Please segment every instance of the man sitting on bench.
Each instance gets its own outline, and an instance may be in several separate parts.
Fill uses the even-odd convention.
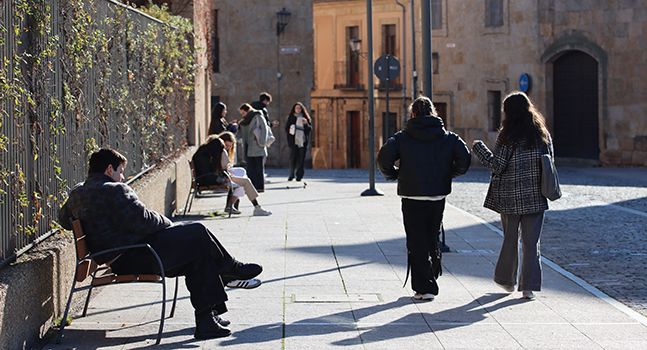
[[[257,264],[240,262],[232,257],[212,233],[202,223],[188,223],[174,224],[163,215],[146,208],[131,188],[123,182],[127,159],[115,150],[104,148],[92,154],[89,161],[88,177],[85,182],[75,186],[59,213],[59,223],[66,229],[71,229],[71,219],[76,218],[82,222],[90,252],[103,250],[128,245],[145,243],[150,245],[160,257],[167,277],[184,276],[195,313],[196,326],[194,336],[199,339],[226,337],[232,333],[226,326],[230,323],[219,316],[227,311],[225,303],[228,299],[223,285],[251,288],[259,287],[261,281],[254,278],[262,272],[262,267]],[[119,256],[104,256],[95,260],[100,264],[109,262],[114,274],[138,274],[159,273],[157,263],[151,255],[142,250],[131,250]],[[246,279],[246,283],[237,283]]]

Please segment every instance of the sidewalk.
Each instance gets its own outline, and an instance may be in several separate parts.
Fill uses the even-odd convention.
[[[241,207],[243,214],[233,218],[195,216],[211,229],[233,255],[241,260],[259,262],[264,266],[263,285],[255,290],[230,290],[226,318],[232,321],[232,337],[199,342],[193,338],[193,313],[182,278],[175,317],[166,320],[162,344],[157,349],[199,348],[260,349],[446,349],[556,349],[647,349],[647,320],[613,301],[607,302],[604,295],[584,283],[577,284],[558,272],[559,267],[545,260],[543,290],[534,301],[522,301],[519,293],[503,294],[491,279],[501,239],[495,228],[452,204],[450,195],[444,221],[450,253],[443,255],[443,275],[439,278],[440,294],[433,302],[412,303],[410,287],[402,288],[406,272],[406,252],[399,200],[394,183],[377,184],[387,194],[382,197],[359,197],[367,186],[366,179],[354,177],[360,172],[315,172],[320,178],[308,179],[306,189],[295,182],[287,182],[277,170],[258,201],[275,214],[269,217],[251,217],[252,206],[244,199]],[[87,317],[74,319],[61,345],[52,342],[43,349],[134,349],[153,346],[157,330],[160,306],[156,301],[160,293],[158,285],[135,284],[103,288],[91,302]],[[205,214],[224,205],[224,198],[207,199],[199,198],[194,203],[192,214]],[[174,280],[168,280],[170,290]]]

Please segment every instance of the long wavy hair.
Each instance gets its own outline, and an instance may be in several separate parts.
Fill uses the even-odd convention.
[[[311,124],[311,118],[307,110],[304,105],[300,102],[296,102],[292,107],[290,113],[290,115],[296,115],[295,109],[297,105],[301,107],[303,116],[305,117],[309,124],[310,122]]]
[[[218,136],[223,142],[228,141],[233,143],[232,149],[229,151],[227,151],[230,164],[231,163],[232,164],[236,163],[234,158],[235,156],[234,152],[236,144],[236,138],[235,136],[232,132],[226,131],[219,134],[218,135]]]
[[[503,110],[504,116],[499,134],[499,141],[504,144],[524,144],[527,148],[537,147],[542,143],[547,144],[550,139],[549,132],[546,127],[545,118],[537,109],[525,93],[518,91],[514,91],[506,96],[503,102]]]
[[[224,113],[227,107],[223,102],[218,102],[212,107],[211,112],[211,117],[208,135],[215,134],[217,129],[217,125],[222,123],[221,119],[225,117],[225,113]]]

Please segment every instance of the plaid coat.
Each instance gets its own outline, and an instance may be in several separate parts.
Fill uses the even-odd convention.
[[[479,160],[492,171],[491,179],[484,206],[502,214],[513,214],[520,215],[541,212],[548,209],[547,199],[541,193],[541,155],[545,153],[545,147],[538,147],[528,148],[523,144],[511,145],[501,144],[498,140],[493,153],[484,143],[480,141],[473,145],[473,150]],[[548,146],[548,151],[552,156],[553,152],[552,141]]]
[[[171,221],[163,215],[151,210],[147,209],[130,187],[124,183],[116,182],[104,174],[99,173],[89,175],[85,182],[76,186],[71,192],[67,201],[59,211],[59,224],[64,228],[71,229],[70,218],[77,218],[82,221],[87,238],[89,251],[94,252],[120,246],[139,243],[148,236],[172,225]],[[102,263],[110,260],[114,256],[104,256],[97,258],[97,262]]]

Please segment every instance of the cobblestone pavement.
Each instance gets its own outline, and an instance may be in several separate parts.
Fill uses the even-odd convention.
[[[616,299],[647,316],[647,169],[569,168],[560,166],[559,173],[564,196],[559,200],[549,203],[550,209],[547,213],[542,239],[542,254]],[[456,180],[449,202],[501,228],[499,214],[482,207],[489,181],[489,172],[484,169],[475,168]]]
[[[647,316],[647,169],[629,168],[559,167],[560,180],[562,184],[563,196],[560,200],[549,203],[550,209],[546,215],[542,241],[542,254],[622,303]],[[449,203],[477,216],[501,229],[499,214],[482,206],[488,187],[490,172],[475,165],[467,174],[455,179],[452,193],[448,198]],[[366,177],[366,172],[361,170],[345,170],[333,175],[330,171],[321,173],[338,178]],[[379,173],[376,177],[379,184],[383,179]],[[317,171],[309,170],[311,174],[318,175]]]

